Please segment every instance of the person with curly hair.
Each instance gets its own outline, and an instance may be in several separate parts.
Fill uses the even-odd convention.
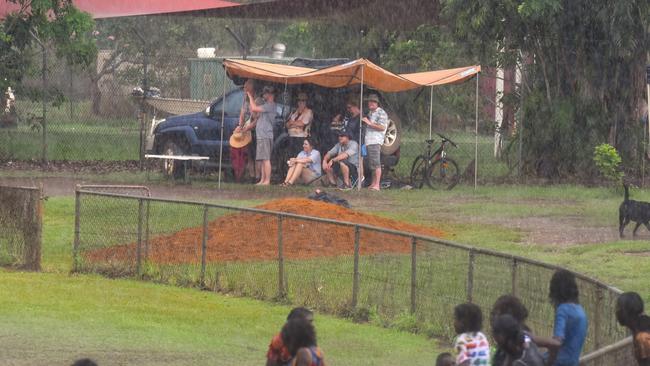
[[[273,337],[270,344],[266,355],[267,359],[266,366],[285,366],[290,361],[292,357],[287,347],[282,338],[282,331]],[[309,323],[313,322],[314,315],[312,311],[304,307],[296,307],[291,310],[287,317],[287,322],[296,319],[303,319]]]
[[[456,351],[456,366],[490,365],[490,346],[486,336],[481,332],[483,319],[481,309],[475,304],[469,303],[465,303],[456,306],[454,310],[454,327],[457,334],[454,344],[454,348]]]
[[[530,339],[522,327],[521,323],[510,314],[502,314],[493,319],[492,324],[492,332],[493,338],[504,357],[498,365],[509,366],[544,366],[544,361],[536,346],[530,342]]]
[[[306,319],[302,318],[295,318],[287,322],[282,329],[282,341],[286,346],[292,358],[288,365],[293,366],[325,366],[325,362],[323,354],[321,350],[317,345],[316,334],[313,324]]]
[[[633,340],[634,356],[639,366],[650,366],[650,317],[644,314],[644,304],[642,299],[638,293],[634,292],[627,292],[620,295],[617,300],[616,307],[616,317],[620,325],[629,328],[633,336]]]
[[[567,270],[560,269],[556,271],[551,279],[549,289],[549,298],[555,309],[555,315],[553,337],[558,343],[554,346],[549,347],[549,351],[547,364],[554,366],[579,366],[579,358],[587,335],[588,321],[584,309],[579,303],[579,292],[574,274]]]
[[[522,329],[524,336],[524,343],[527,348],[534,349],[530,352],[537,352],[540,347],[548,348],[555,347],[559,347],[560,343],[555,339],[534,334],[532,330],[527,326],[526,321],[529,314],[528,310],[522,302],[516,296],[510,295],[503,295],[498,298],[494,304],[490,314],[490,318],[493,329],[496,320],[499,316],[508,315],[515,319]],[[497,347],[492,358],[492,366],[497,366],[506,365],[505,361],[507,356],[505,351],[501,347]]]

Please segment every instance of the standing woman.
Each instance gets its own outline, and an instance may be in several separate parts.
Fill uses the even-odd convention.
[[[258,105],[252,92],[247,91],[247,96],[249,101],[251,113],[260,113],[259,117],[247,127],[242,128],[244,132],[248,131],[255,127],[256,137],[256,161],[260,162],[261,177],[257,185],[270,185],[272,168],[271,163],[271,157],[273,138],[273,123],[276,117],[277,113],[275,101],[275,89],[271,86],[265,86],[262,92],[262,96],[265,103],[262,105]]]
[[[283,186],[291,186],[297,181],[307,184],[311,183],[322,175],[321,164],[321,157],[320,152],[314,149],[313,142],[310,138],[305,138],[302,145],[303,149],[295,158],[292,158],[287,161],[289,168],[287,175],[283,184]]]
[[[250,107],[247,96],[246,98],[244,98],[239,117],[238,124],[229,140],[231,162],[233,169],[235,180],[238,184],[242,180],[249,157],[249,145],[252,140],[252,131],[244,131],[244,128],[251,124],[259,115],[250,113]],[[249,79],[244,83],[243,90],[246,95],[249,93],[254,93],[254,83],[252,79]]]
[[[296,156],[302,149],[303,140],[308,136],[307,130],[313,119],[313,111],[307,107],[308,97],[306,93],[300,92],[297,99],[297,107],[289,117],[285,125],[289,135],[289,156]]]

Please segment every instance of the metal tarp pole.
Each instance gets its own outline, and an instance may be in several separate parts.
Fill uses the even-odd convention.
[[[480,73],[476,73],[476,86],[475,109],[475,148],[474,171],[474,189],[477,190],[478,167],[478,113],[479,81],[479,77]]]
[[[433,139],[432,138],[432,113],[433,95],[433,85],[431,86],[430,95],[430,104],[429,123],[429,140]]]
[[[357,190],[360,191],[362,186],[363,168],[363,158],[361,155],[361,150],[362,142],[358,140],[358,161],[359,161],[358,165],[357,180]],[[361,68],[361,75],[360,104],[359,102],[360,113],[359,118],[362,119],[363,117],[363,105],[364,83],[364,66],[362,63]],[[359,123],[359,140],[363,139],[362,138],[362,129],[363,123]]]
[[[223,145],[224,141],[223,139],[224,129],[225,112],[226,92],[226,80],[227,68],[228,67],[224,66],[224,71],[222,83],[223,83],[222,105],[222,109],[220,139],[219,167],[218,188],[219,189],[221,188],[222,166]]]

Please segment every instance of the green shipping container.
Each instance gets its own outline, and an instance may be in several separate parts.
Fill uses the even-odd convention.
[[[216,58],[195,58],[189,59],[190,67],[190,99],[210,101],[222,96],[223,91],[224,69],[222,65],[224,58],[218,57]],[[284,64],[289,64],[294,58],[288,58],[276,59],[268,57],[256,56],[251,56],[247,59],[255,61]],[[233,89],[237,86],[226,76],[226,91]],[[241,57],[227,57],[230,59],[241,59]]]

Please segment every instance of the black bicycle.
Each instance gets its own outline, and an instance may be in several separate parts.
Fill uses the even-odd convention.
[[[446,137],[437,133],[442,140],[440,146],[433,152],[434,139],[425,140],[427,147],[425,153],[416,157],[412,165],[410,176],[412,186],[416,188],[422,188],[424,184],[433,189],[438,189],[445,188],[449,190],[455,187],[460,182],[460,176],[457,163],[447,155],[446,148],[448,143],[457,148],[457,144]]]

